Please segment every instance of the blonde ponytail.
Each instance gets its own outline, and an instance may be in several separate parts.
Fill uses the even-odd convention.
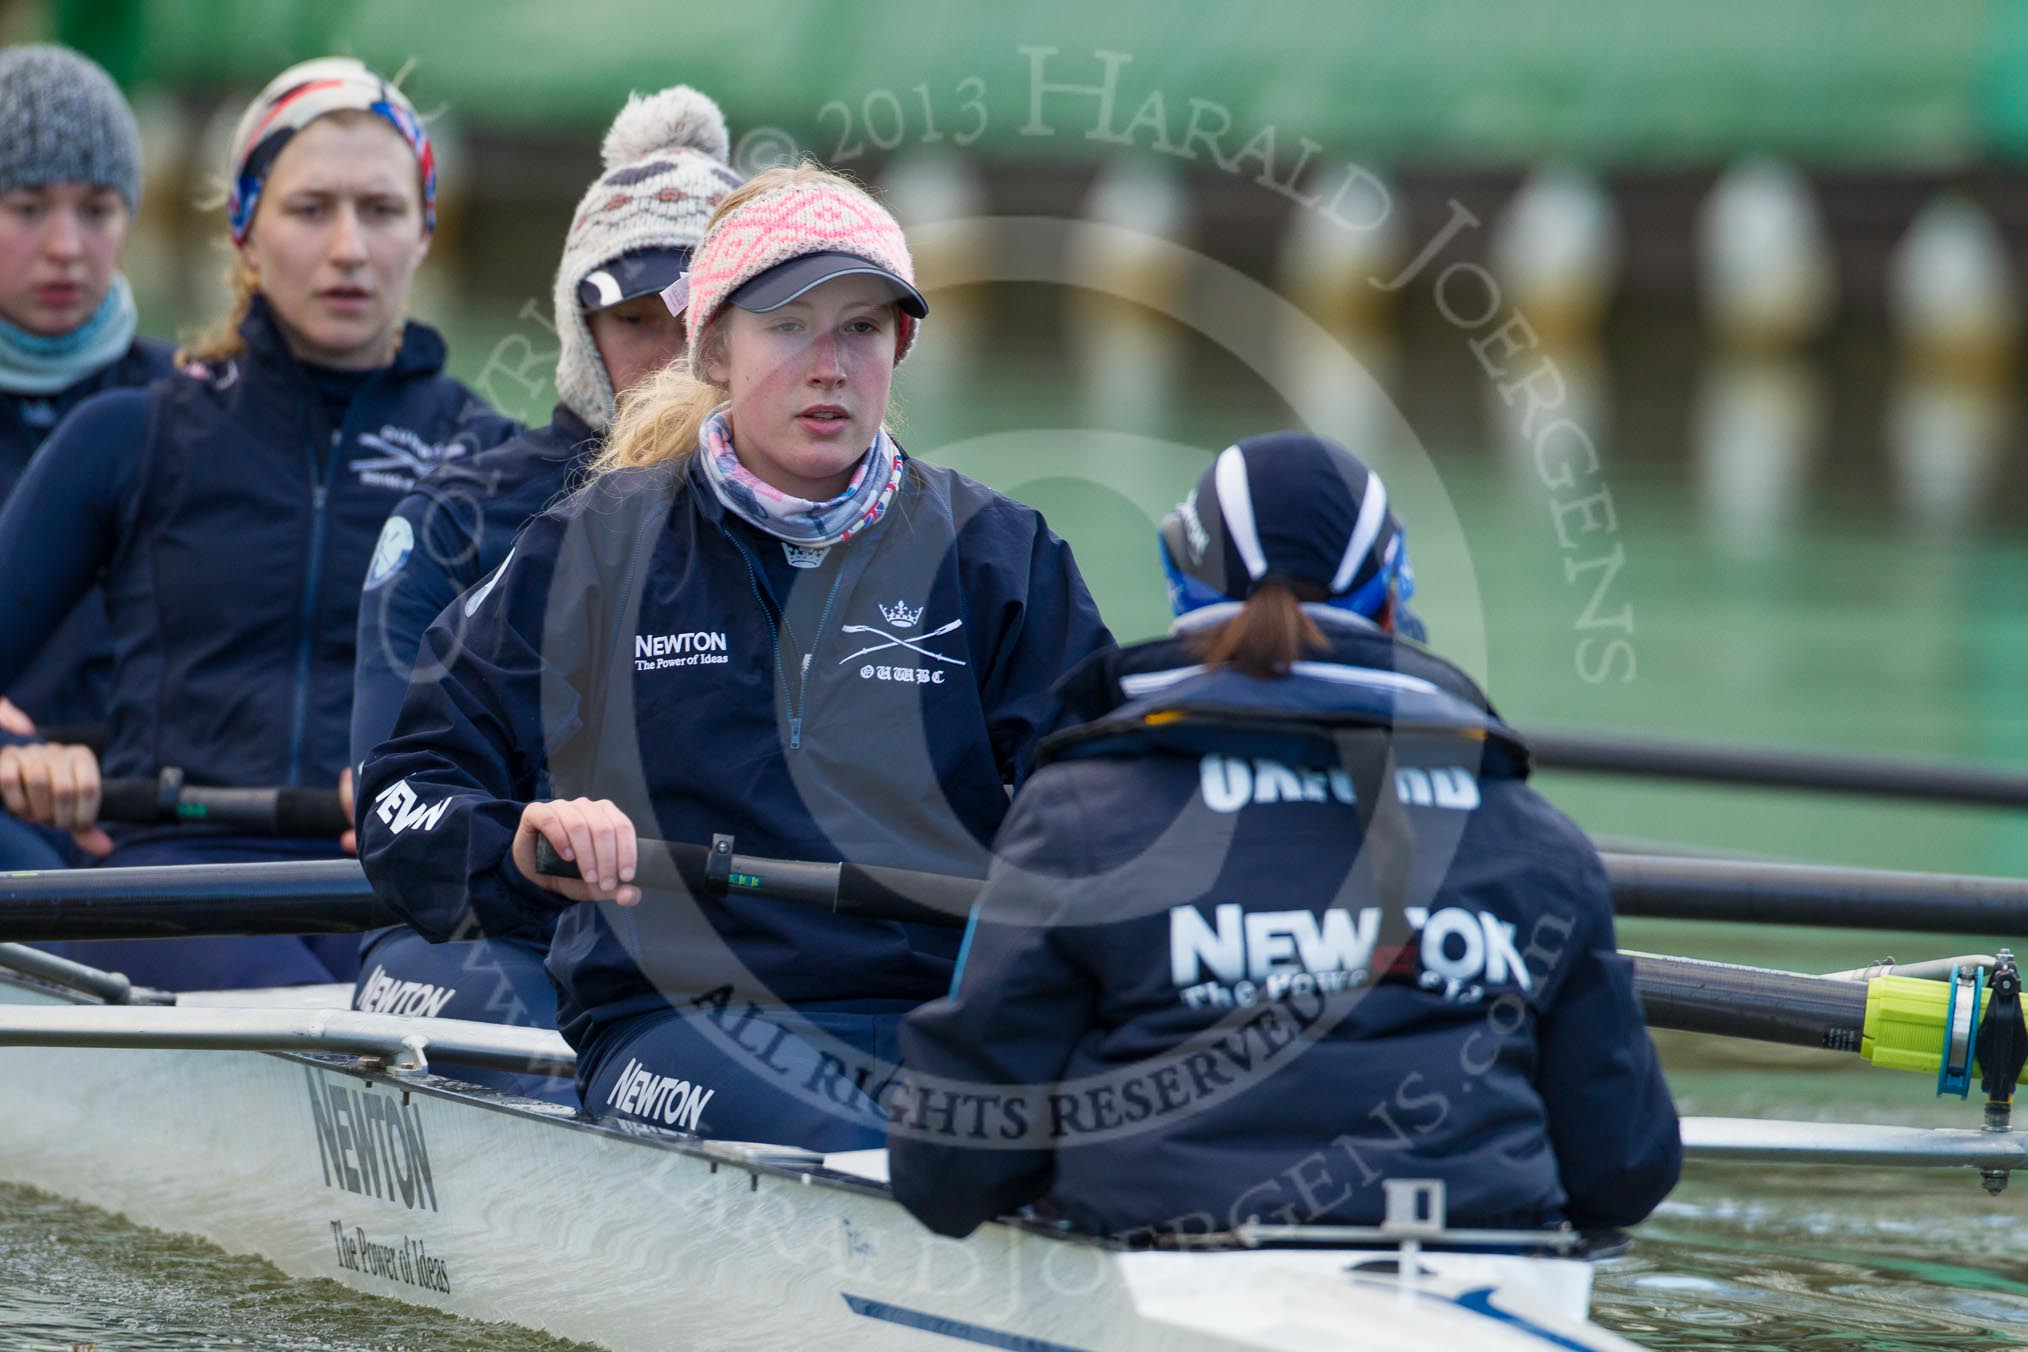
[[[226,314],[201,330],[177,349],[173,360],[179,368],[194,362],[219,365],[238,358],[246,347],[240,329],[259,290],[259,276],[240,249],[233,248],[230,254],[225,276],[230,299]]]

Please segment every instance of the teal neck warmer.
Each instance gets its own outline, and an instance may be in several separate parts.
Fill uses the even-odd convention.
[[[137,312],[130,287],[123,274],[116,274],[103,302],[89,319],[69,333],[52,337],[37,335],[0,318],[0,392],[36,396],[56,394],[118,359],[132,345],[137,323]]]

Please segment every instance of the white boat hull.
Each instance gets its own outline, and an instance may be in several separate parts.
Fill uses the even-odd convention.
[[[1583,1320],[1590,1269],[1576,1260],[1426,1253],[1417,1291],[1347,1268],[1392,1253],[1349,1250],[1131,1253],[996,1224],[959,1243],[925,1232],[876,1186],[823,1170],[794,1152],[713,1159],[693,1141],[578,1122],[559,1110],[425,1080],[412,1085],[344,1060],[253,1052],[1,1047],[0,1176],[262,1258],[294,1276],[333,1279],[369,1295],[528,1326],[618,1349],[848,1348],[1177,1349],[1628,1349],[1633,1345]],[[0,981],[0,1002],[44,1002],[49,997]]]

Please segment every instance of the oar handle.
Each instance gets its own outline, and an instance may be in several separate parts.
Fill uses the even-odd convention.
[[[635,883],[645,889],[671,890],[722,897],[748,896],[809,904],[858,918],[962,927],[981,884],[975,879],[873,865],[782,860],[734,853],[731,836],[719,835],[710,846],[645,838],[639,840]],[[536,846],[537,870],[547,876],[579,878],[578,864],[563,859],[544,837]]]
[[[99,820],[133,824],[168,824],[217,825],[254,833],[282,836],[336,836],[353,827],[336,790],[293,788],[236,788],[185,785],[180,770],[166,767],[156,779],[113,778],[102,781]]]
[[[36,736],[47,743],[67,745],[81,745],[88,748],[96,755],[103,755],[109,740],[109,728],[103,724],[46,724],[37,726]]]

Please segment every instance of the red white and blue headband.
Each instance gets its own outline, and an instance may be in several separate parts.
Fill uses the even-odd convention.
[[[242,115],[229,146],[228,159],[231,181],[227,202],[229,230],[235,245],[244,243],[257,208],[260,194],[280,150],[296,133],[323,115],[350,109],[380,116],[399,133],[416,156],[420,174],[424,231],[433,232],[435,224],[436,169],[431,144],[413,105],[399,90],[354,58],[328,57],[299,63],[273,79]]]

